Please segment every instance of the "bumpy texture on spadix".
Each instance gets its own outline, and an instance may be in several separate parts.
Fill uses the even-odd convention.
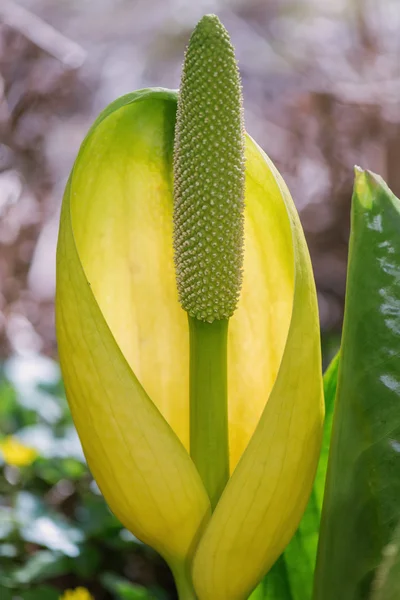
[[[244,134],[240,79],[232,45],[227,32],[216,16],[207,14],[201,20],[192,34],[185,58],[178,104],[174,151],[174,237],[175,263],[179,296],[183,308],[193,317],[209,322],[230,317],[236,308],[241,286],[243,255],[244,161]]]

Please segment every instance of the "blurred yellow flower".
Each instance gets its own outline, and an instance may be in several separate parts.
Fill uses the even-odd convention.
[[[30,465],[35,460],[38,455],[37,451],[33,448],[22,444],[19,440],[12,436],[8,436],[1,441],[0,442],[0,447],[5,463],[12,466],[21,467]]]
[[[62,596],[60,596],[60,600],[94,600],[93,596],[90,593],[86,588],[82,587],[78,587],[74,589],[69,589],[64,592]]]

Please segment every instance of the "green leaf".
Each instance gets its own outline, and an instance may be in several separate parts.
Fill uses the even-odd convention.
[[[78,481],[88,476],[88,470],[85,464],[75,459],[72,458],[68,459],[41,459],[37,460],[34,466],[35,468],[35,474],[42,480],[51,485],[57,484],[61,479],[65,479],[72,483],[74,481]]]
[[[35,448],[39,453],[41,457],[48,459],[74,459],[83,463],[85,462],[82,450],[77,433],[73,426],[64,427],[62,434],[57,435],[52,428],[45,424],[36,424],[22,428],[18,432],[18,439],[26,445]]]
[[[105,503],[102,497],[93,495],[89,495],[84,498],[84,502],[77,507],[76,514],[79,527],[84,532],[86,537],[93,539],[94,538],[104,539],[118,535],[121,529],[121,524],[111,512]]]
[[[354,191],[345,314],[335,413],[319,545],[314,600],[363,600],[369,596],[376,569],[381,562],[382,550],[389,543],[400,516],[400,336],[400,204],[381,178],[369,172],[357,171]]]
[[[46,550],[47,551],[39,551],[32,555],[23,566],[14,570],[11,574],[11,579],[15,584],[24,585],[34,582],[38,582],[48,578],[55,577],[68,572],[70,564],[67,558],[63,554],[51,552]]]
[[[9,543],[4,543],[0,544],[0,557],[9,559],[14,558],[17,556],[18,552],[17,546],[15,544]]]
[[[2,600],[12,600],[12,592],[8,589],[0,585],[0,596]]]
[[[35,411],[42,420],[50,424],[55,424],[62,416],[63,412],[59,400],[46,391],[47,386],[56,385],[60,379],[60,372],[57,363],[44,356],[38,355],[34,355],[27,357],[14,356],[5,362],[5,373],[7,378],[13,385],[17,393],[19,403],[26,409]]]
[[[9,507],[1,506],[0,509],[0,540],[6,539],[14,530],[15,526],[12,519],[12,511]]]
[[[10,433],[14,431],[15,425],[14,418],[15,418],[14,414],[18,408],[15,390],[14,389],[9,382],[3,379],[1,369],[0,371],[0,414],[1,430],[2,434]]]
[[[18,599],[25,600],[59,600],[60,596],[60,591],[55,588],[51,586],[44,585],[34,589],[30,589],[18,594]]]
[[[328,368],[324,376],[325,417],[323,441],[319,463],[312,493],[304,515],[299,527],[284,553],[269,572],[253,594],[250,600],[310,600],[312,591],[320,522],[331,433],[333,412],[337,383],[337,378],[339,363],[339,354],[337,354]]]
[[[81,549],[80,555],[72,560],[71,570],[81,578],[85,579],[89,579],[94,576],[97,576],[97,572],[101,562],[101,556],[100,551],[95,544],[85,544]]]
[[[383,559],[381,564],[377,570],[376,577],[373,586],[373,592],[371,600],[397,600],[400,596],[400,526],[398,525],[390,542],[383,550]]]
[[[66,518],[46,508],[43,502],[36,496],[28,492],[20,492],[17,497],[14,517],[18,525],[19,533],[23,539],[32,543],[40,545],[52,550],[61,552],[67,556],[74,557],[78,556],[80,551],[78,544],[83,541],[84,535],[80,530],[72,526]]]
[[[128,600],[154,600],[155,596],[148,590],[144,587],[140,585],[131,583],[126,579],[115,574],[106,572],[102,575],[101,580],[105,588],[114,594],[115,599]]]
[[[282,554],[264,579],[257,587],[250,596],[249,600],[292,600],[293,596],[291,590],[284,553]]]

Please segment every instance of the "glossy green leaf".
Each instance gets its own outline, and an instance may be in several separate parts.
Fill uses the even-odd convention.
[[[381,178],[369,172],[357,171],[353,199],[352,220],[345,313],[336,404],[319,545],[314,596],[314,600],[363,600],[369,597],[375,571],[381,561],[382,550],[389,542],[400,515],[400,254],[400,202],[391,192]]]
[[[336,391],[339,360],[338,353],[328,368],[324,376],[325,418],[323,441],[319,463],[312,493],[304,515],[299,527],[284,553],[278,560],[252,595],[250,600],[310,600],[312,593],[313,581],[323,498],[331,433],[333,412]]]
[[[373,591],[371,600],[398,600],[400,597],[400,526],[398,525],[390,542],[383,550],[382,554],[383,556],[382,562],[377,571],[373,587]]]

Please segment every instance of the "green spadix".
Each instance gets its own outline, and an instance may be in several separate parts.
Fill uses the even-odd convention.
[[[184,64],[178,104],[174,151],[174,242],[178,289],[181,303],[190,316],[209,322],[230,317],[236,308],[241,287],[243,256],[244,164],[244,133],[240,79],[233,48],[227,32],[216,16],[208,15],[201,19],[191,37]]]

